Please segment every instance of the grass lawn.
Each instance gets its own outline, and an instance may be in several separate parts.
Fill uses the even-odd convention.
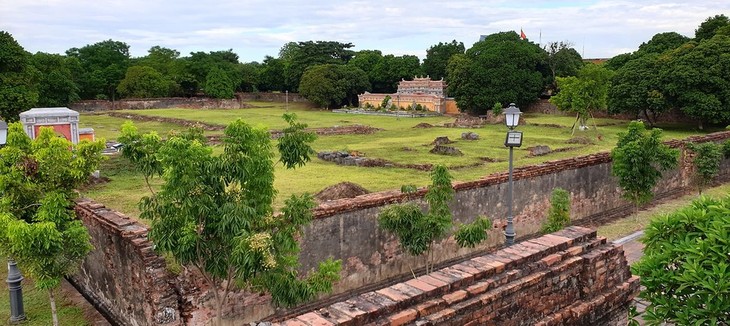
[[[691,202],[699,197],[698,192],[686,195],[640,211],[627,217],[619,219],[608,224],[598,227],[597,231],[599,236],[604,236],[610,241],[615,240],[633,233],[640,230],[644,230],[654,218],[666,214],[672,213],[683,207],[688,206]],[[718,198],[722,198],[730,194],[730,183],[711,188],[703,191],[703,195]]]
[[[346,135],[320,136],[313,145],[315,151],[333,151],[338,150],[357,151],[370,158],[378,158],[402,164],[444,164],[449,168],[457,181],[475,180],[486,175],[507,170],[508,149],[504,147],[506,128],[502,125],[488,125],[482,128],[412,128],[419,123],[438,125],[453,121],[454,117],[402,118],[335,113],[316,109],[309,109],[298,103],[289,104],[289,111],[297,113],[299,120],[313,127],[329,127],[337,125],[361,124],[383,129],[371,135]],[[571,127],[576,118],[570,116],[539,114],[525,114],[526,125],[517,128],[524,133],[523,146],[515,151],[515,167],[609,150],[615,146],[618,133],[625,130],[628,121],[609,119],[596,119],[598,130],[578,131],[571,135]],[[406,168],[341,166],[314,158],[305,167],[294,170],[287,170],[277,164],[275,185],[279,192],[275,205],[282,206],[284,199],[293,194],[306,192],[315,193],[330,185],[345,181],[357,183],[370,191],[398,189],[405,184],[424,186],[430,183],[429,172]],[[103,164],[102,174],[112,179],[111,183],[86,190],[83,194],[116,209],[134,216],[138,215],[137,204],[141,196],[150,195],[141,175],[120,158],[113,158]],[[271,129],[281,129],[286,125],[281,115],[286,112],[283,103],[253,102],[255,108],[222,110],[172,109],[134,110],[130,113],[179,118],[220,124],[224,124],[241,117],[252,124]],[[81,125],[99,128],[96,135],[114,140],[124,119],[114,118],[103,115],[81,115]],[[456,143],[450,144],[462,151],[464,156],[445,156],[428,153],[434,146],[430,144],[437,136],[446,136]],[[155,130],[163,136],[170,129],[182,129],[179,125],[151,122],[134,122],[143,131]],[[673,128],[664,132],[664,139],[680,138],[714,131],[697,132],[691,129]],[[557,151],[543,156],[531,157],[528,148],[543,144]],[[480,139],[475,141],[460,140],[461,132],[473,131],[480,135]],[[574,137],[584,137],[590,140],[591,144],[570,144],[565,142]]]
[[[20,325],[29,326],[43,326],[52,325],[52,318],[49,298],[47,291],[40,291],[35,288],[32,281],[26,277],[22,282],[23,288],[24,309],[27,320]],[[74,305],[65,297],[65,293],[59,289],[56,292],[56,301],[59,318],[59,324],[64,325],[91,325],[84,317],[82,309]],[[0,324],[9,324],[10,312],[10,305],[8,287],[6,282],[7,276],[7,261],[5,257],[0,257],[0,278],[3,282],[0,282]]]

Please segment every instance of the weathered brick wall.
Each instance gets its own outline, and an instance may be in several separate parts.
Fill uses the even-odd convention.
[[[476,257],[410,280],[351,297],[331,305],[302,314],[273,325],[534,325],[625,325],[629,305],[640,289],[638,277],[632,277],[621,246],[607,243],[605,238],[597,238],[595,231],[575,226],[555,233],[519,243],[493,253]]]
[[[315,209],[316,221],[305,228],[300,257],[305,270],[315,267],[317,262],[332,257],[343,260],[343,277],[333,292],[339,293],[385,280],[392,280],[424,265],[424,259],[411,257],[401,251],[395,238],[377,226],[377,213],[386,205],[408,201],[407,196],[397,191],[387,191],[360,196],[354,199],[344,199],[324,203]],[[610,153],[600,153],[585,156],[547,162],[514,170],[514,223],[518,237],[530,237],[538,232],[546,217],[552,190],[557,187],[567,190],[571,195],[571,217],[575,224],[588,223],[627,215],[636,208],[621,197],[621,191],[611,173]],[[482,215],[492,219],[494,228],[489,232],[489,239],[483,244],[473,249],[459,248],[451,237],[433,245],[434,260],[438,263],[445,263],[502,244],[504,240],[502,229],[506,225],[507,207],[507,182],[508,176],[506,172],[491,175],[476,181],[455,183],[455,199],[450,205],[456,223],[467,223]],[[691,163],[681,141],[671,141],[669,145],[682,149],[681,166],[666,173],[655,189],[656,199],[671,198],[693,189]],[[705,136],[689,138],[690,141],[719,141],[730,138],[730,132],[721,132]],[[730,177],[730,160],[724,160],[721,167],[721,174],[717,179],[726,180]],[[421,189],[416,195],[416,201],[423,205],[422,197],[426,189]]]
[[[209,289],[193,271],[184,269],[182,275],[172,275],[166,270],[164,260],[155,254],[147,237],[147,227],[121,214],[89,201],[81,201],[75,209],[90,231],[95,248],[72,280],[123,325],[204,324],[213,317],[212,296]],[[300,259],[306,272],[318,262],[332,256],[343,261],[342,281],[335,286],[334,294],[342,296],[351,291],[359,291],[382,283],[408,279],[412,268],[416,270],[423,265],[423,259],[410,257],[402,253],[396,240],[377,227],[377,213],[386,205],[411,200],[398,191],[387,191],[351,199],[326,202],[315,209],[316,219],[303,232]],[[610,175],[610,157],[606,152],[515,169],[515,220],[518,237],[526,238],[534,235],[542,224],[549,206],[548,199],[553,188],[560,187],[570,191],[572,199],[572,218],[579,223],[591,220],[622,216],[632,211],[634,207],[620,198],[620,191]],[[490,232],[488,242],[474,249],[459,249],[451,237],[433,246],[436,263],[447,264],[503,244],[502,228],[505,224],[507,173],[497,173],[476,181],[455,184],[456,196],[451,205],[456,222],[469,222],[481,214],[493,219],[495,227]],[[295,313],[299,310],[277,311],[272,308],[266,295],[237,292],[232,295],[223,315],[238,322],[258,320],[276,313],[280,316]],[[683,154],[681,167],[667,173],[655,190],[659,198],[685,193],[691,186],[691,167],[688,155]],[[730,131],[687,139],[691,141],[721,141],[730,137]],[[730,160],[723,160],[719,180],[730,180]],[[414,196],[419,203],[425,192],[423,188]],[[670,146],[682,148],[683,141],[671,141]],[[322,302],[297,308],[304,309],[316,306]]]
[[[89,100],[76,102],[69,105],[71,109],[82,112],[96,111],[119,110],[153,109],[156,108],[182,108],[205,109],[236,109],[248,107],[240,98],[230,99],[194,98],[148,98],[144,99],[125,99],[113,101],[101,100]]]
[[[278,102],[286,102],[286,95],[283,93],[236,93],[236,98],[232,99],[220,99],[196,97],[190,98],[179,97],[175,98],[153,98],[131,99],[122,99],[114,101],[102,100],[88,100],[80,101],[70,104],[69,108],[82,112],[116,110],[125,110],[167,108],[217,109],[237,109],[251,107],[244,102],[251,101]],[[290,93],[288,96],[288,102],[303,102],[308,103],[308,101],[296,93]]]
[[[292,103],[297,102],[310,102],[301,96],[297,93],[282,93],[260,92],[253,92],[251,93],[237,93],[237,96],[246,101],[254,101],[277,102],[286,102],[287,100]]]
[[[94,248],[84,261],[78,273],[68,279],[79,289],[102,311],[123,326],[150,325],[182,325],[178,300],[179,296],[174,286],[174,279],[166,270],[164,260],[153,251],[153,245],[147,238],[148,228],[123,214],[107,209],[102,205],[85,199],[77,202],[75,209],[77,214],[89,231]]]

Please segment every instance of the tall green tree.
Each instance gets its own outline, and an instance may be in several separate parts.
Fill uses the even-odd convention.
[[[75,101],[79,100],[79,88],[74,79],[71,68],[73,64],[70,59],[60,55],[38,52],[32,56],[31,63],[39,72],[40,81],[38,86],[39,98],[37,105],[43,107],[64,107]]]
[[[8,121],[18,121],[20,112],[27,110],[36,105],[38,101],[39,97],[37,86],[39,76],[38,72],[30,63],[30,56],[17,42],[12,35],[4,31],[0,31],[0,117]]]
[[[212,147],[203,144],[195,137],[172,136],[160,144],[158,152],[148,154],[160,162],[164,183],[157,193],[143,199],[140,205],[142,211],[141,216],[152,221],[150,236],[159,251],[170,252],[178,262],[197,269],[209,285],[216,302],[216,314],[219,326],[223,318],[222,309],[231,290],[237,286],[248,289],[269,291],[275,304],[290,305],[314,298],[317,294],[330,290],[333,282],[339,278],[340,261],[327,260],[319,265],[319,269],[302,280],[297,273],[298,236],[302,226],[310,222],[314,203],[311,195],[293,196],[287,199],[280,214],[274,214],[273,203],[276,193],[274,186],[274,155],[269,132],[264,128],[254,128],[240,119],[227,126],[224,132],[222,154],[214,156]],[[279,140],[280,160],[287,169],[303,165],[313,152],[311,145],[316,135],[304,131],[307,125],[296,122],[294,115],[284,115],[290,125]]]
[[[643,112],[643,117],[650,125],[654,125],[661,114],[670,110],[671,106],[666,95],[665,86],[661,79],[660,72],[662,68],[662,62],[657,54],[646,54],[628,62],[616,71],[611,80],[607,95],[609,113],[627,113],[632,114],[638,119]]]
[[[287,64],[286,75],[287,73],[287,83],[294,88],[288,91],[296,91],[298,86],[305,71],[309,68],[317,65],[330,64],[345,64],[354,56],[354,51],[350,50],[354,45],[351,43],[344,43],[333,41],[305,41],[307,42],[289,43],[285,47],[280,53],[280,58],[286,60]]]
[[[370,88],[367,76],[364,71],[354,66],[344,65],[327,64],[310,67],[302,77],[298,92],[304,97],[321,107],[332,108],[337,108],[345,104],[352,106],[356,104],[357,99],[357,95]]]
[[[223,99],[234,97],[234,91],[236,86],[235,81],[231,79],[229,75],[222,68],[215,67],[210,71],[206,77],[206,81],[203,91],[204,89],[205,94],[211,97]]]
[[[722,146],[713,142],[707,142],[703,143],[690,143],[688,148],[694,152],[693,164],[695,169],[695,177],[699,194],[701,195],[704,188],[718,175],[721,161],[724,155],[722,150]]]
[[[117,92],[123,97],[143,98],[162,97],[169,96],[175,87],[175,83],[171,80],[167,78],[153,68],[146,66],[133,66],[127,69],[124,79],[121,80],[117,88]]]
[[[383,56],[382,60],[373,67],[371,83],[372,81],[373,92],[384,93],[396,93],[398,84],[402,80],[412,80],[415,76],[422,75],[420,60],[417,56],[410,55],[396,56],[390,54]]]
[[[695,31],[695,40],[699,41],[707,39],[711,39],[717,32],[730,24],[730,19],[723,14],[719,14],[712,17],[708,17]]]
[[[593,111],[600,110],[605,110],[607,106],[607,94],[613,72],[600,65],[593,64],[589,64],[582,67],[579,71],[577,77],[558,77],[557,81],[559,89],[557,95],[551,97],[550,102],[556,105],[560,110],[577,114],[580,121],[581,130],[586,129],[586,121]]]
[[[152,68],[161,74],[166,79],[172,83],[168,96],[193,95],[197,90],[197,82],[192,74],[186,71],[186,64],[184,60],[180,58],[180,52],[173,49],[157,46],[153,46],[148,51],[147,55],[137,59],[134,65],[139,66],[147,66]]]
[[[446,77],[446,70],[448,62],[454,54],[463,54],[465,51],[464,43],[453,40],[449,43],[438,42],[439,43],[430,47],[426,53],[426,57],[423,62],[422,68],[425,74],[429,75],[432,80],[439,80]]]
[[[77,218],[74,212],[72,199],[76,197],[75,189],[88,180],[90,173],[96,169],[102,159],[101,152],[104,147],[103,139],[92,143],[85,141],[75,146],[64,138],[58,137],[52,128],[42,128],[36,139],[31,141],[25,133],[20,123],[11,123],[9,130],[7,145],[0,150],[0,252],[16,260],[24,271],[34,279],[36,287],[48,291],[54,325],[58,325],[54,291],[60,284],[63,278],[75,272],[83,259],[92,248],[87,230]]]
[[[643,288],[639,296],[649,303],[642,317],[650,325],[662,325],[668,323],[678,325],[730,325],[730,296],[728,288],[730,283],[730,263],[727,258],[730,247],[728,228],[730,221],[730,196],[719,200],[703,196],[689,206],[672,213],[653,219],[645,231],[642,241],[645,245],[643,257],[632,266],[632,272],[640,277]]]
[[[697,42],[690,42],[668,53],[662,63],[661,80],[666,90],[665,94],[673,107],[677,107],[688,116],[699,121],[699,128],[703,127],[704,123],[723,124],[730,122],[730,92],[726,91],[730,88],[730,57],[727,50],[730,46],[730,36],[716,35],[714,37]]]
[[[215,72],[214,76],[219,76],[226,75],[225,79],[232,85],[233,89],[242,82],[242,77],[239,72],[238,67],[240,63],[238,55],[230,49],[224,51],[196,52],[192,52],[189,57],[181,58],[185,66],[186,73],[193,77],[196,82],[197,86],[205,90],[208,83],[208,76],[215,70],[221,70]],[[215,80],[213,83],[217,83]]]
[[[514,32],[503,32],[490,35],[483,41],[475,43],[473,47],[467,50],[464,56],[457,55],[452,58],[447,68],[447,78],[449,94],[454,97],[460,109],[465,110],[473,114],[484,114],[495,102],[506,103],[516,102],[519,106],[524,107],[537,100],[543,89],[544,83],[545,62],[546,54],[539,46],[526,40],[521,40],[518,34]]]
[[[116,89],[119,83],[124,77],[127,69],[130,64],[129,45],[123,42],[118,41],[114,41],[110,39],[79,48],[72,48],[66,51],[67,56],[75,58],[79,61],[80,67],[78,83],[80,88],[80,95],[82,99],[106,98],[115,99],[117,94]]]
[[[619,133],[619,139],[615,148],[611,151],[612,165],[612,173],[617,179],[619,185],[623,191],[623,197],[636,205],[637,212],[639,206],[653,199],[653,189],[662,176],[662,172],[677,166],[678,162],[678,150],[669,147],[661,142],[662,130],[657,128],[647,131],[643,123],[639,121],[631,121],[626,132]]]
[[[287,90],[286,84],[285,67],[282,59],[266,56],[262,64],[257,88],[262,91],[276,91],[283,92]]]
[[[641,44],[635,53],[635,57],[650,54],[661,54],[667,51],[675,49],[690,41],[690,38],[674,32],[665,32],[656,34],[647,42]]]
[[[547,54],[547,65],[550,71],[550,79],[548,83],[554,90],[557,89],[557,77],[561,77],[576,76],[584,64],[580,55],[573,47],[571,43],[566,41],[567,42],[552,42],[545,45],[544,49]]]

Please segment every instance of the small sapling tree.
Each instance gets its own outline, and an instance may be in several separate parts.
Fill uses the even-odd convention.
[[[451,183],[452,177],[445,166],[436,165],[431,173],[432,182],[425,196],[429,209],[424,213],[417,204],[411,203],[387,206],[379,213],[378,218],[379,226],[397,237],[402,248],[409,254],[413,256],[419,256],[426,253],[426,273],[430,272],[429,268],[433,268],[432,245],[435,241],[443,238],[452,228],[452,215],[447,203],[453,199],[454,191]],[[479,218],[470,224],[461,225],[456,237],[457,243],[461,246],[473,247],[487,238],[486,230],[491,227],[491,222],[485,218]],[[402,191],[410,194],[415,190],[413,186],[403,186]]]
[[[14,259],[34,280],[37,288],[47,291],[49,295],[53,324],[58,325],[54,291],[60,284],[62,278],[75,272],[82,260],[92,248],[88,231],[76,217],[73,208],[76,188],[86,182],[92,171],[96,170],[102,159],[101,152],[105,146],[103,140],[92,142],[84,141],[76,145],[58,135],[50,128],[43,127],[35,140],[29,139],[20,123],[12,123],[9,129],[7,145],[0,150],[0,252]]]
[[[687,207],[652,220],[645,233],[642,241],[645,245],[643,258],[632,266],[633,273],[639,276],[644,289],[639,296],[650,303],[643,315],[643,319],[650,325],[663,325],[667,323],[678,325],[728,325],[730,321],[730,262],[727,257],[730,252],[730,196],[720,200],[702,196]]]
[[[726,141],[722,143],[722,151],[725,158],[730,158],[730,140],[726,140]]]
[[[168,252],[180,263],[197,269],[211,287],[216,306],[217,322],[222,324],[222,308],[235,285],[248,289],[270,291],[274,304],[289,306],[311,299],[321,292],[329,291],[333,283],[339,278],[340,262],[331,259],[320,263],[318,270],[312,272],[305,278],[300,278],[296,272],[299,246],[296,240],[301,228],[311,221],[314,204],[311,195],[293,196],[285,201],[281,214],[273,214],[273,201],[276,194],[274,187],[274,155],[269,132],[265,129],[254,128],[240,119],[227,126],[224,132],[222,154],[213,156],[213,150],[195,137],[173,135],[159,145],[159,149],[151,154],[161,165],[163,183],[159,191],[141,202],[141,217],[151,220],[150,238],[154,241],[157,250]],[[305,132],[306,125],[297,123],[294,114],[286,114],[285,119],[290,123],[278,145],[284,166],[290,168],[304,165],[313,151],[310,146],[315,137],[312,133]]]
[[[690,143],[688,147],[695,153],[693,164],[695,168],[695,177],[699,194],[701,195],[704,188],[711,182],[713,178],[717,176],[719,172],[720,163],[723,156],[722,147],[714,142],[707,142],[703,143]]]
[[[555,232],[562,229],[570,223],[570,193],[561,188],[555,188],[551,194],[550,205],[551,203],[546,222],[542,228],[542,233],[548,233]]]
[[[678,163],[678,150],[661,143],[661,129],[654,129],[647,131],[643,123],[639,121],[633,121],[629,124],[627,132],[620,133],[617,145],[611,152],[611,157],[613,161],[612,174],[618,179],[618,183],[623,191],[623,197],[636,205],[637,212],[640,205],[650,201],[653,197],[653,188],[661,177],[663,171],[676,167]]]

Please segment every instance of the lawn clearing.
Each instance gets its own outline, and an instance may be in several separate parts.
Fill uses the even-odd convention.
[[[655,217],[674,212],[683,207],[688,206],[691,202],[700,197],[696,192],[675,199],[669,200],[657,205],[648,208],[626,217],[598,227],[597,231],[599,236],[604,236],[610,241],[629,235],[637,231],[644,230]],[[703,191],[703,195],[718,198],[722,198],[730,194],[730,183],[711,188]]]
[[[455,121],[453,117],[443,116],[420,118],[410,118],[337,113],[307,108],[301,103],[291,103],[288,110],[297,114],[300,121],[307,123],[311,127],[327,127],[360,124],[382,129],[373,134],[319,136],[312,146],[317,151],[355,151],[366,157],[381,159],[400,164],[442,164],[447,166],[457,181],[469,181],[507,169],[508,149],[504,147],[505,125],[487,125],[481,128],[412,128],[418,124],[425,123],[438,126]],[[595,119],[599,129],[577,130],[571,135],[571,126],[576,118],[569,115],[525,114],[526,125],[516,128],[524,133],[523,147],[515,149],[515,167],[612,150],[616,143],[618,133],[624,131],[629,121],[610,119]],[[274,205],[281,207],[285,198],[303,192],[316,193],[328,186],[345,181],[354,182],[371,191],[398,189],[404,184],[429,185],[429,172],[415,169],[388,167],[364,167],[342,166],[313,157],[306,167],[288,171],[277,164],[275,186],[280,193]],[[110,183],[85,190],[84,195],[97,200],[110,207],[138,217],[137,204],[140,198],[150,194],[141,175],[119,157],[104,163],[102,174],[110,178]],[[224,125],[238,118],[268,129],[281,129],[286,125],[281,117],[287,110],[284,103],[252,102],[255,108],[218,110],[186,109],[157,109],[128,111],[137,114],[184,119]],[[102,115],[81,115],[81,126],[103,126],[103,137],[114,140],[124,119],[114,118]],[[464,156],[448,156],[429,153],[434,138],[446,135]],[[164,136],[169,129],[185,129],[172,123],[135,122],[141,131],[154,130]],[[695,131],[690,128],[685,129],[675,128],[664,132],[664,139],[680,139],[692,135],[704,134],[716,130]],[[531,156],[529,149],[538,145],[548,146],[555,152],[542,156]],[[461,140],[461,133],[470,131],[479,134],[480,139],[475,141]],[[567,143],[570,138],[583,137],[588,143]],[[152,184],[159,185],[160,180],[154,180]]]

